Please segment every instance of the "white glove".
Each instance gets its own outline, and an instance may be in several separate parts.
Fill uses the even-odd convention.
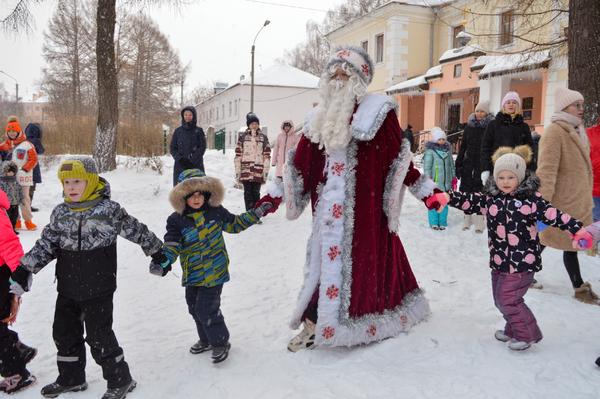
[[[485,186],[486,183],[490,176],[490,171],[483,171],[481,174],[481,180],[483,185]]]

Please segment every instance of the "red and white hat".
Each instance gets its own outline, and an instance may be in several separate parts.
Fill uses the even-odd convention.
[[[326,70],[330,70],[333,65],[347,63],[366,85],[370,84],[373,78],[374,69],[372,60],[362,47],[348,46],[344,46],[336,49],[328,62]]]

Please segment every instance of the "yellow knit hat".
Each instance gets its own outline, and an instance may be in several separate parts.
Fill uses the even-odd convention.
[[[64,160],[61,164],[58,170],[58,178],[64,186],[64,179],[78,179],[87,181],[87,185],[83,193],[79,202],[87,200],[95,191],[99,183],[99,178],[95,161],[90,157],[71,157]],[[68,201],[68,198],[64,199]]]

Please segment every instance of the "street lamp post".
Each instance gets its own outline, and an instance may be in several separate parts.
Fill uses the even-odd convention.
[[[5,72],[1,70],[0,69],[0,73],[3,74],[8,77],[15,81],[15,112],[16,112],[18,108],[19,96],[19,85],[17,80],[12,76]]]
[[[264,24],[263,25],[259,30],[256,35],[253,42],[251,50],[251,91],[250,108],[250,112],[254,112],[254,69],[255,47],[255,43],[259,34],[262,30],[265,27],[270,24],[270,20],[265,20]]]

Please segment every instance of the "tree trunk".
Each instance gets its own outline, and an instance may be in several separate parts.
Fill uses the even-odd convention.
[[[585,126],[591,126],[599,123],[600,112],[599,108],[600,102],[600,21],[600,0],[569,0],[569,19],[568,38],[569,88],[581,92],[585,100],[585,111],[584,122]]]
[[[115,59],[114,37],[116,18],[116,0],[98,0],[97,9],[97,30],[96,53],[98,89],[98,109],[94,156],[100,172],[110,171],[116,169],[116,151],[118,120],[118,86]]]

